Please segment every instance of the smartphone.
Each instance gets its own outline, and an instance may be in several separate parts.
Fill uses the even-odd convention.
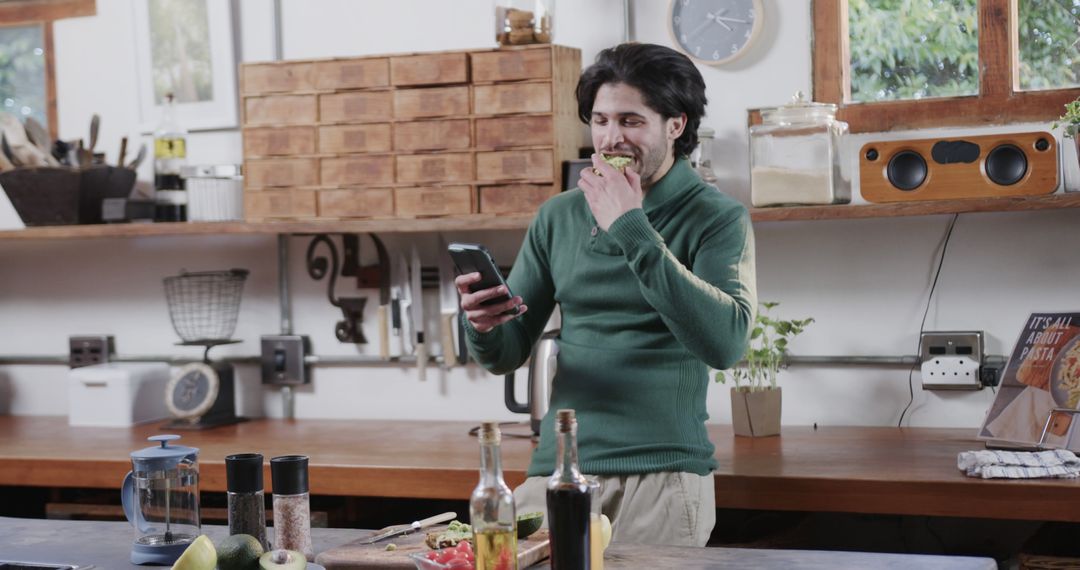
[[[481,281],[470,285],[470,291],[475,292],[504,285],[509,293],[482,302],[483,305],[491,305],[505,302],[511,299],[513,295],[501,274],[491,254],[484,245],[465,243],[450,243],[447,248],[457,269],[460,274],[480,273]],[[519,308],[515,307],[503,314],[515,315],[518,313]]]

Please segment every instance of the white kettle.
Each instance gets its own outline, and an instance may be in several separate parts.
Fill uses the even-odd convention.
[[[559,328],[543,333],[533,348],[528,365],[528,397],[525,403],[517,402],[515,395],[515,372],[506,373],[504,383],[504,400],[507,407],[512,413],[529,413],[531,428],[534,434],[539,435],[541,422],[548,410],[552,383],[556,371],[558,348],[556,341],[559,335]]]

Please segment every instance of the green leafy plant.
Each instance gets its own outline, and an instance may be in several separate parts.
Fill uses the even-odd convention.
[[[1063,135],[1067,138],[1073,138],[1077,136],[1077,133],[1080,128],[1080,98],[1077,99],[1065,105],[1066,112],[1053,123],[1052,128],[1055,129],[1060,126],[1064,126]]]
[[[717,371],[715,380],[724,384],[730,375],[737,389],[752,392],[775,388],[779,370],[786,367],[785,359],[787,354],[788,341],[802,332],[815,319],[809,318],[798,320],[782,320],[773,318],[769,312],[780,304],[776,302],[763,302],[756,318],[749,345],[744,356],[745,366],[726,370]]]

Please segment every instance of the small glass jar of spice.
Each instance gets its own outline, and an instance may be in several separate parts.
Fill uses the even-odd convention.
[[[230,535],[245,534],[255,537],[267,549],[264,492],[263,455],[256,453],[231,454],[225,458],[227,482],[228,523]]]
[[[310,528],[310,503],[308,479],[308,457],[301,455],[290,455],[271,458],[271,468],[273,495],[273,512],[275,535],[274,548],[292,550],[303,553],[309,560],[314,559]]]

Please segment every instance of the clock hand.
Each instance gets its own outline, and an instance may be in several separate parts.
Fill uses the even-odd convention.
[[[733,28],[721,20],[724,20],[728,18],[723,18],[717,17],[714,21],[719,24],[725,28],[729,31],[733,31]]]
[[[720,20],[744,24],[750,24],[751,22],[744,20],[733,18],[729,18],[717,16],[715,20]]]
[[[706,28],[714,21],[715,17],[713,13],[706,13],[706,20],[700,24],[693,30],[687,35],[687,39],[692,38],[702,32]]]

